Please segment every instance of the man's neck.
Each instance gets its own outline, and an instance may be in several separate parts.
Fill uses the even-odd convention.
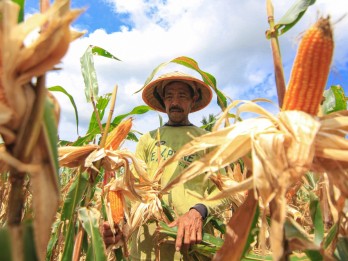
[[[175,127],[180,126],[193,126],[193,124],[189,122],[178,123],[168,122],[163,126],[171,126]]]

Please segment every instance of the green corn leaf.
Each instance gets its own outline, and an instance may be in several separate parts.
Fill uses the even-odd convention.
[[[87,102],[91,102],[93,96],[93,100],[94,99],[98,97],[98,85],[97,76],[94,65],[94,61],[92,51],[93,46],[90,45],[80,59],[82,75],[84,80],[85,86],[85,93]]]
[[[307,10],[309,6],[314,4],[316,0],[297,0],[289,9],[281,19],[276,23],[275,27],[278,31],[278,35],[282,35],[283,34],[292,28],[301,18]]]
[[[306,255],[310,258],[311,261],[321,261],[323,260],[323,256],[321,254],[319,250],[305,250]]]
[[[73,219],[69,220],[69,223],[67,227],[67,230],[65,230],[64,237],[65,238],[64,243],[64,247],[62,255],[62,261],[70,261],[72,260],[74,244],[74,238],[75,234],[74,233],[75,223]]]
[[[57,146],[58,142],[58,127],[56,122],[54,105],[50,99],[46,99],[45,103],[44,118],[44,124],[43,131],[45,140],[48,147],[48,151],[50,160],[54,173],[55,177],[59,180],[59,171],[58,154],[58,150]]]
[[[24,12],[25,0],[13,0],[11,1],[19,5],[20,9],[18,17],[18,23],[20,23],[24,21]]]
[[[212,224],[213,227],[223,234],[227,233],[226,232],[226,227],[225,223],[214,216],[210,216],[207,221]]]
[[[314,261],[318,260],[322,260],[323,258],[320,252],[320,246],[319,246],[311,241],[310,237],[302,227],[292,219],[287,219],[284,225],[285,235],[286,238],[289,244],[289,247],[295,250],[303,250],[307,257]]]
[[[91,46],[92,50],[92,54],[94,55],[101,56],[107,58],[116,59],[114,60],[122,61],[116,57],[109,52],[102,48],[97,46]]]
[[[139,140],[133,131],[130,131],[127,135],[126,139],[131,141],[138,142]]]
[[[289,240],[290,240],[294,238],[308,242],[310,242],[309,235],[304,231],[302,227],[300,227],[298,223],[297,223],[292,219],[286,219],[286,221],[284,225],[285,235],[286,239]]]
[[[115,59],[120,61],[119,59],[107,51],[100,47],[96,46],[90,45],[80,59],[82,75],[84,80],[85,86],[85,93],[87,102],[91,102],[93,96],[93,99],[97,99],[99,90],[98,89],[98,84],[96,71],[95,69],[93,55],[101,56],[107,58]]]
[[[114,118],[111,124],[109,131],[111,131],[124,119],[129,116],[134,115],[139,115],[143,114],[147,112],[152,109],[148,106],[142,105],[140,106],[134,107],[131,111],[125,114],[119,115]],[[95,117],[94,120],[92,118],[90,124],[90,129],[86,135],[76,140],[73,144],[73,146],[80,146],[90,142],[96,135],[101,134],[100,131],[100,127],[95,124],[96,122]],[[129,134],[128,136],[129,140],[133,140],[136,141],[138,140],[135,135]],[[92,129],[92,121],[94,121],[94,126]],[[106,124],[103,124],[103,128],[104,126]]]
[[[112,124],[113,125],[117,126],[122,120],[129,116],[134,115],[139,115],[144,114],[149,111],[152,110],[149,106],[145,105],[141,105],[133,108],[130,112],[123,114],[117,116],[113,119]]]
[[[100,119],[101,122],[105,114],[105,111],[110,101],[111,97],[111,93],[108,93],[98,98],[96,106]],[[94,111],[93,112],[91,116],[89,127],[87,133],[90,134],[95,129],[99,129],[99,133],[97,134],[100,134],[100,130],[98,122],[96,118],[96,115]]]
[[[10,234],[7,227],[3,227],[1,228],[0,229],[0,244],[1,248],[0,255],[0,260],[6,260],[10,261],[12,260],[11,249],[12,248],[11,243],[11,239]]]
[[[34,231],[33,226],[31,221],[25,221],[23,225],[23,239],[24,247],[23,245],[24,251],[24,261],[37,261],[39,260],[37,255],[36,253],[34,235]]]
[[[326,237],[325,236],[324,245],[325,250],[333,241],[336,237],[338,232],[338,225],[336,222],[330,229]]]
[[[49,91],[58,92],[60,92],[66,95],[69,99],[74,109],[75,117],[76,121],[76,125],[77,135],[79,135],[78,128],[79,123],[78,112],[74,99],[63,87],[59,86],[53,86],[48,88]]]
[[[348,260],[348,237],[342,237],[342,236],[338,238],[337,247],[337,251],[336,251],[339,257],[339,260]]]
[[[250,226],[247,239],[245,245],[242,256],[245,256],[246,254],[250,249],[250,247],[258,231],[257,227],[257,223],[260,215],[260,212],[258,204],[257,204],[255,208],[254,213],[253,219]]]
[[[330,114],[330,113],[347,109],[347,103],[344,91],[341,85],[334,85],[329,88],[329,89],[324,91],[324,95],[325,99],[322,105],[322,109],[324,114]]]
[[[100,233],[99,226],[100,212],[93,208],[89,208],[83,207],[78,210],[78,217],[83,227],[87,233],[91,242],[91,244],[89,244],[88,259],[88,260],[99,261],[106,261],[106,257],[104,251],[104,245],[102,237]]]
[[[75,210],[77,206],[82,200],[85,194],[86,190],[88,186],[88,177],[87,173],[82,173],[84,174],[78,174],[70,187],[66,197],[64,201],[64,203],[61,216],[61,220],[63,221],[68,220],[72,220]]]
[[[315,244],[320,245],[324,237],[324,226],[320,204],[318,197],[313,193],[311,191],[310,196],[310,212],[312,220],[314,227],[314,242]]]
[[[57,244],[59,236],[61,232],[61,227],[63,226],[63,222],[60,220],[56,220],[52,227],[52,235],[48,244],[46,256],[46,260],[51,260],[52,255],[56,244]]]

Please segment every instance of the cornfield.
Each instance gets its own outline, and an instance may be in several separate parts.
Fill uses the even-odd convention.
[[[230,202],[227,208],[210,216],[204,222],[215,227],[212,234],[204,233],[202,242],[190,248],[191,260],[199,260],[196,253],[215,260],[348,260],[348,143],[347,139],[348,115],[345,96],[340,86],[326,86],[334,49],[334,34],[330,17],[320,17],[304,34],[299,45],[287,88],[283,71],[278,38],[297,23],[308,7],[294,8],[288,15],[293,21],[275,24],[271,0],[267,0],[267,14],[270,27],[266,34],[272,48],[279,109],[277,115],[268,111],[261,104],[269,101],[261,98],[254,100],[231,100],[217,88],[214,76],[202,70],[194,59],[182,56],[157,66],[144,84],[150,82],[155,74],[167,64],[176,63],[198,72],[215,93],[222,113],[218,116],[203,120],[204,125],[210,132],[189,142],[167,160],[158,159],[159,166],[154,176],[148,176],[145,162],[137,158],[134,153],[122,146],[126,139],[137,141],[131,115],[147,113],[148,106],[138,106],[126,115],[113,116],[118,86],[109,94],[99,97],[93,62],[93,55],[118,60],[114,55],[99,47],[90,45],[81,59],[86,98],[93,106],[90,127],[86,135],[73,142],[59,141],[57,130],[59,124],[60,106],[52,94],[53,91],[67,92],[62,88],[46,88],[45,74],[56,66],[65,55],[71,42],[84,34],[71,29],[71,24],[83,11],[70,9],[70,0],[41,1],[41,12],[25,19],[21,14],[25,6],[18,1],[2,0],[0,4],[0,48],[1,52],[0,73],[0,133],[2,140],[0,147],[0,260],[127,260],[130,240],[138,228],[150,220],[155,220],[160,240],[173,241],[176,237],[177,229],[167,225],[177,218],[175,213],[161,198],[173,189],[203,173],[219,188],[219,193],[201,200],[225,200]],[[192,163],[178,176],[165,185],[160,182],[165,167],[189,155],[206,149],[210,152]],[[112,229],[122,230],[122,239],[115,245],[105,247],[101,230],[104,221],[108,221]],[[24,44],[26,37],[39,27],[41,31],[31,44]],[[102,119],[109,104],[110,111],[104,124]],[[335,106],[327,106],[328,101],[334,96]],[[251,113],[256,117],[243,119],[244,113]],[[226,175],[221,175],[220,169],[226,170]]]

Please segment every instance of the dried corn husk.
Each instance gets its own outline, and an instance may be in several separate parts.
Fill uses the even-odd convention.
[[[65,0],[57,0],[52,5],[45,13],[35,14],[22,23],[17,24],[17,19],[19,10],[19,6],[11,1],[6,0],[0,3],[0,12],[2,13],[1,40],[1,51],[2,61],[12,61],[1,64],[1,70],[2,92],[6,99],[5,103],[12,111],[12,116],[7,128],[16,129],[20,125],[27,110],[27,106],[30,102],[26,95],[25,84],[31,81],[33,77],[39,76],[50,70],[60,61],[67,51],[71,41],[72,41],[83,34],[74,32],[70,30],[70,25],[72,21],[78,17],[82,10],[71,10],[69,7],[71,1]],[[39,28],[43,28],[37,38],[30,43],[26,42],[28,35],[33,33]]]
[[[180,175],[165,187],[162,191],[167,191],[177,184],[193,178],[203,172],[213,175],[215,171],[232,163],[241,158],[252,154],[252,176],[238,184],[222,191],[219,195],[209,198],[211,200],[221,199],[234,193],[254,188],[255,195],[261,199],[261,204],[266,208],[273,199],[275,203],[272,215],[271,230],[271,245],[274,259],[277,260],[282,254],[283,227],[286,214],[286,201],[285,194],[287,189],[303,176],[305,172],[310,170],[327,174],[333,185],[339,188],[343,196],[347,198],[347,182],[348,140],[344,138],[348,125],[348,115],[347,111],[340,112],[319,118],[312,116],[300,111],[284,111],[275,116],[268,112],[262,107],[251,101],[234,101],[223,114],[212,132],[194,139],[186,145],[171,158],[160,166],[159,170],[174,161],[180,160],[184,156],[208,148],[215,148],[209,154],[194,162]],[[222,129],[218,129],[219,125],[227,114],[229,110],[237,107],[238,113],[247,112],[259,114],[261,117],[244,120]]]

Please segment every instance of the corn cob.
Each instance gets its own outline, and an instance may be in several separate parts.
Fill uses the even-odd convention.
[[[312,115],[317,115],[321,101],[322,101],[323,93],[328,77],[333,54],[334,45],[329,18],[320,18],[311,28],[307,30],[303,37],[299,46],[292,70],[290,79],[287,90],[285,94],[282,110],[300,110]]]
[[[130,118],[122,122],[115,128],[111,131],[107,137],[106,141],[105,148],[110,149],[117,150],[120,145],[122,141],[126,138],[132,126],[132,118]]]
[[[112,216],[112,218],[115,224],[119,224],[119,223],[124,217],[124,213],[123,196],[121,191],[111,191],[111,189],[108,193],[108,202],[109,200]]]

